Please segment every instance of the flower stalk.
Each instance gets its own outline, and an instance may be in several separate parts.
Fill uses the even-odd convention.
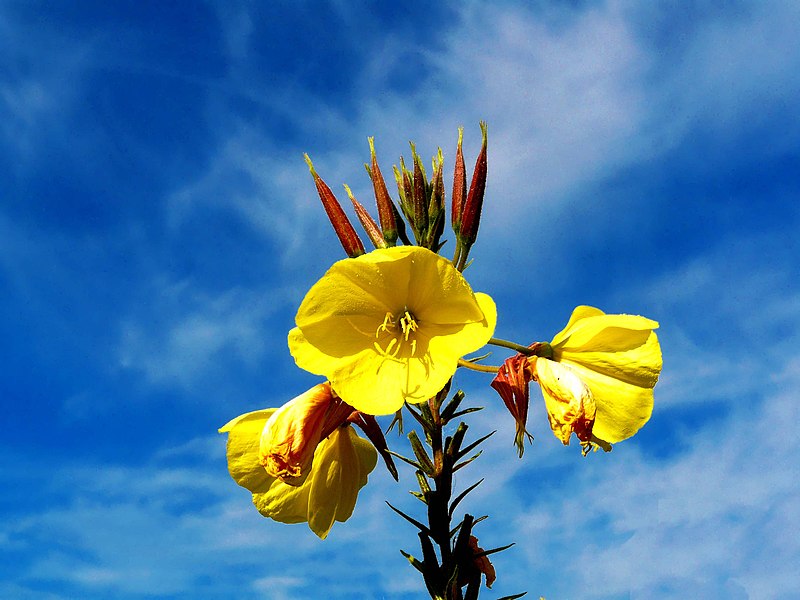
[[[319,197],[338,238],[348,256],[353,257],[359,256],[365,253],[363,244],[335,196],[331,190],[314,169],[313,164],[308,154],[303,154],[315,183]]]
[[[418,436],[413,432],[408,435],[417,461],[405,459],[418,467],[416,473],[420,491],[412,493],[426,505],[427,525],[393,507],[392,508],[418,529],[422,556],[420,561],[407,552],[400,551],[422,575],[431,598],[443,600],[465,600],[477,597],[483,580],[490,588],[495,578],[494,568],[486,556],[511,546],[485,551],[477,545],[477,539],[472,533],[477,519],[466,513],[454,527],[453,520],[457,505],[482,482],[477,482],[453,498],[455,473],[478,457],[480,452],[470,458],[464,459],[491,435],[486,436],[464,447],[464,442],[468,427],[462,420],[452,436],[445,436],[444,431],[448,424],[464,412],[457,410],[464,397],[463,393],[457,392],[448,404],[442,405],[449,392],[449,384],[441,392],[417,409],[405,406],[421,426],[429,451],[424,448]]]

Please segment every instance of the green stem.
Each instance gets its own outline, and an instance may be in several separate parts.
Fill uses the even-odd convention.
[[[474,363],[463,359],[458,359],[458,366],[481,372],[490,373],[496,373],[499,371],[499,367],[490,365],[483,365]]]
[[[529,347],[509,341],[498,338],[492,338],[487,342],[493,345],[510,349],[527,356],[535,355],[535,350]]]

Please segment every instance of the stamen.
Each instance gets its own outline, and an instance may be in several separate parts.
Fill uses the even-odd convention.
[[[415,320],[413,316],[406,308],[404,315],[400,318],[399,322],[405,341],[409,341],[409,335],[418,329],[418,325]]]
[[[410,342],[410,349],[412,357],[416,354],[417,344],[416,339],[412,339],[411,335],[419,329],[419,326],[411,312],[406,308],[402,316],[397,320],[392,313],[387,312],[382,323],[377,328],[375,334],[376,340],[380,340],[387,333],[390,337],[384,349],[379,341],[374,342],[374,348],[381,356],[391,359],[397,359],[404,342]],[[397,335],[402,332],[402,338]]]
[[[385,316],[382,324],[377,328],[376,333],[376,339],[383,332],[388,332],[395,329],[397,324],[391,312],[387,312]]]

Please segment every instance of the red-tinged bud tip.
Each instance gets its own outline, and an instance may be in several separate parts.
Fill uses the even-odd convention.
[[[314,179],[318,194],[328,217],[346,253],[352,258],[366,253],[363,244],[335,196],[328,186],[316,172],[308,154],[304,154],[304,158]]]

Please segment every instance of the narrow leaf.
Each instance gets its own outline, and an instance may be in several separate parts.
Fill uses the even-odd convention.
[[[484,410],[484,407],[472,407],[457,412],[452,415],[451,418],[454,419],[458,418],[464,415],[479,411]]]
[[[391,455],[412,466],[418,469],[422,470],[422,466],[415,461],[411,459],[405,457],[391,450],[386,449],[386,452]]]
[[[484,477],[474,484],[465,489],[462,493],[457,496],[452,502],[449,509],[449,515],[451,519],[455,510],[455,509],[460,502],[467,494],[473,490],[484,481]]]
[[[400,551],[403,556],[407,559],[412,566],[420,572],[424,574],[424,568],[422,563],[417,559],[408,553],[407,553],[401,549]]]
[[[477,453],[467,460],[461,463],[457,464],[453,467],[453,471],[454,473],[462,468],[466,466],[476,459],[481,455],[483,451],[482,450]]]
[[[496,429],[488,434],[480,438],[476,441],[461,450],[456,457],[457,460],[461,458],[467,454],[487,439],[496,433]]]
[[[508,545],[490,550],[486,550],[482,552],[474,554],[475,558],[479,558],[483,556],[487,556],[495,553],[503,551],[515,545],[515,543],[510,543]]]
[[[415,519],[404,513],[395,507],[390,503],[386,500],[386,504],[394,511],[409,522],[427,535],[430,535],[430,530],[423,524]]]

